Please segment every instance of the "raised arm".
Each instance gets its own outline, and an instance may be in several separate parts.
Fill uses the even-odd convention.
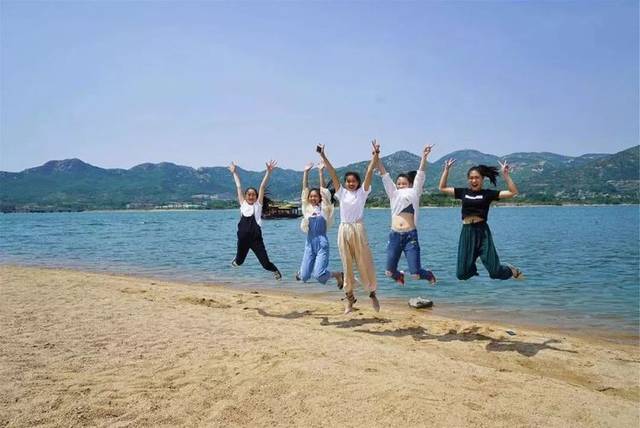
[[[451,158],[445,161],[444,168],[440,180],[439,184],[439,188],[440,192],[453,196],[455,192],[453,187],[448,187],[447,184],[449,171],[455,162],[455,159]]]
[[[387,172],[385,168],[381,159],[379,159],[376,165],[376,167],[381,175],[383,175],[387,174]],[[373,150],[374,153],[377,152],[379,158],[380,149],[380,145],[381,144],[377,143],[377,140],[373,140],[372,142]]]
[[[397,190],[397,188],[395,184],[387,172],[383,164],[383,160],[379,158],[376,166],[382,178],[382,182],[386,193],[390,200],[394,198],[394,195]],[[380,146],[376,140],[373,146],[373,151],[380,151]]]
[[[326,188],[324,178],[324,165],[323,163],[319,163],[317,167],[319,176],[319,185],[321,189],[324,188]]]
[[[308,177],[310,169],[313,167],[313,163],[309,163],[305,165],[303,172],[302,191],[309,189],[308,182]]]
[[[427,145],[423,150],[420,163],[414,182],[413,187],[420,195],[423,190],[424,184],[426,177],[426,173],[425,173],[428,162],[427,160],[430,153],[434,145]]]
[[[228,168],[232,174],[235,182],[237,193],[237,198],[240,205],[244,202],[244,198],[243,194],[240,180],[239,176],[237,172],[237,166],[233,161]]]
[[[268,182],[273,171],[277,165],[277,161],[271,160],[266,163],[266,168],[265,175],[261,183],[259,190],[258,201],[262,206],[263,202],[265,193]]]
[[[427,145],[423,150],[423,151],[419,167],[420,172],[421,171],[426,171],[427,163],[428,165],[427,159],[432,150],[433,146],[435,145]]]
[[[512,198],[518,194],[518,189],[513,181],[510,176],[511,168],[505,159],[504,163],[499,162],[501,170],[503,177],[507,184],[509,190],[503,190],[499,192],[499,199],[505,199]]]
[[[363,184],[363,188],[366,193],[370,190],[371,184],[373,177],[373,172],[379,162],[380,147],[375,138],[372,142],[373,151],[372,152],[372,158],[368,166],[365,176]]]
[[[327,157],[325,151],[324,145],[318,144],[318,148],[320,156],[328,173],[332,180],[333,186],[337,192],[340,187],[340,181],[334,168]]]

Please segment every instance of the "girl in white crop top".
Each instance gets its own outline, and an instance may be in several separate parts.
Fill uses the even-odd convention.
[[[390,201],[391,209],[391,229],[387,249],[387,260],[385,274],[401,285],[405,284],[405,277],[404,272],[398,270],[399,259],[404,251],[413,279],[423,279],[428,281],[432,284],[436,284],[436,277],[430,270],[426,270],[421,267],[420,256],[420,247],[418,239],[417,224],[420,202],[420,198],[425,180],[425,171],[427,164],[427,159],[433,146],[428,144],[423,151],[419,168],[414,177],[412,173],[398,175],[395,184],[391,179],[383,164],[382,159],[378,163],[378,169],[382,177],[383,184]]]

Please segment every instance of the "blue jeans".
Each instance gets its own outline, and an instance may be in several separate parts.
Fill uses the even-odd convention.
[[[320,283],[325,284],[331,276],[331,272],[328,270],[329,258],[329,243],[326,234],[326,221],[322,218],[311,218],[309,222],[309,231],[307,237],[303,258],[300,269],[300,277],[303,282],[307,282],[312,277],[317,279]]]
[[[386,270],[391,273],[391,277],[396,281],[401,275],[397,269],[400,257],[403,251],[404,252],[409,266],[409,270],[412,275],[418,275],[420,279],[430,279],[433,275],[431,271],[426,270],[421,267],[420,256],[420,246],[418,240],[417,229],[407,232],[402,232],[390,231],[387,249],[387,257]]]

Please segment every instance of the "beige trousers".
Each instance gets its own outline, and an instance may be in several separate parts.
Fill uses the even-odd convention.
[[[363,223],[341,223],[338,232],[338,245],[343,267],[344,277],[344,285],[343,290],[347,293],[353,292],[355,281],[353,266],[354,260],[357,266],[362,284],[368,292],[376,291],[377,286],[376,274],[366,232]]]

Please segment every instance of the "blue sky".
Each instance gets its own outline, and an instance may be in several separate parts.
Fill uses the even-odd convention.
[[[434,159],[456,149],[470,148],[499,155],[522,151],[549,151],[571,155],[593,152],[615,152],[639,143],[638,1],[438,2],[16,2],[0,2],[0,170],[17,171],[55,159],[77,157],[98,166],[128,168],[138,163],[168,161],[196,167],[222,165],[235,160],[248,169],[263,169],[265,159],[276,158],[283,167],[298,169],[308,160],[315,160],[314,145],[322,141],[337,166],[368,157],[368,140],[377,136],[386,154],[402,149],[417,153],[426,142],[437,144]]]

